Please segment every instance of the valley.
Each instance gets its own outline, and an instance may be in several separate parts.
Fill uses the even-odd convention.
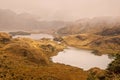
[[[13,11],[9,10],[0,9],[0,80],[119,80],[120,78],[120,23],[120,17],[97,17],[90,19],[81,19],[74,22],[56,21],[40,21],[33,16],[29,14],[17,14]]]

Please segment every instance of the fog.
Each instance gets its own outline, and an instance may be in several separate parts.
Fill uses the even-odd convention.
[[[36,16],[39,16],[41,20],[69,20],[67,21],[77,20],[77,19],[89,17],[90,18],[98,16],[120,16],[120,0],[0,0],[0,8],[3,9],[10,9],[18,13],[22,13],[26,12]]]

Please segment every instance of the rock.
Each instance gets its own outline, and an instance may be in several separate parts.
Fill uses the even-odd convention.
[[[113,36],[120,35],[120,27],[119,26],[117,27],[108,28],[100,32],[96,33],[96,34],[104,36]]]
[[[9,32],[9,34],[13,35],[11,36],[20,35],[31,35],[31,33],[22,31],[18,31],[16,32]]]
[[[84,36],[78,35],[75,37],[78,38],[80,40],[84,40],[88,39]]]
[[[52,40],[56,41],[61,42],[63,41],[63,38],[61,37],[56,37]]]

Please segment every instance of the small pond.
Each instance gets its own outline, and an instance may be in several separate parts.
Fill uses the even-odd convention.
[[[76,66],[74,67],[84,68],[82,69],[87,70],[94,67],[98,67],[102,69],[108,68],[107,67],[107,65],[113,60],[109,58],[108,55],[106,55],[98,56],[93,54],[92,51],[80,49],[75,48],[71,47],[67,47],[69,48],[64,50],[65,51],[59,52],[57,56],[52,57],[53,62],[58,63],[62,63],[67,65]]]

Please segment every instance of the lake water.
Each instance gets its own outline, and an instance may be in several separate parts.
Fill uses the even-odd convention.
[[[29,35],[17,35],[12,38],[23,37],[25,37],[35,39],[37,40],[43,38],[48,38],[53,39],[53,36],[48,34],[33,34]]]
[[[67,65],[76,66],[74,67],[84,68],[82,69],[87,70],[94,67],[98,67],[102,69],[105,69],[107,66],[112,60],[113,59],[109,59],[108,55],[97,56],[93,54],[92,55],[92,51],[80,49],[72,48],[74,47],[68,47],[70,48],[63,50],[65,51],[59,52],[60,53],[56,56],[52,57],[53,62],[58,63],[63,63]]]

